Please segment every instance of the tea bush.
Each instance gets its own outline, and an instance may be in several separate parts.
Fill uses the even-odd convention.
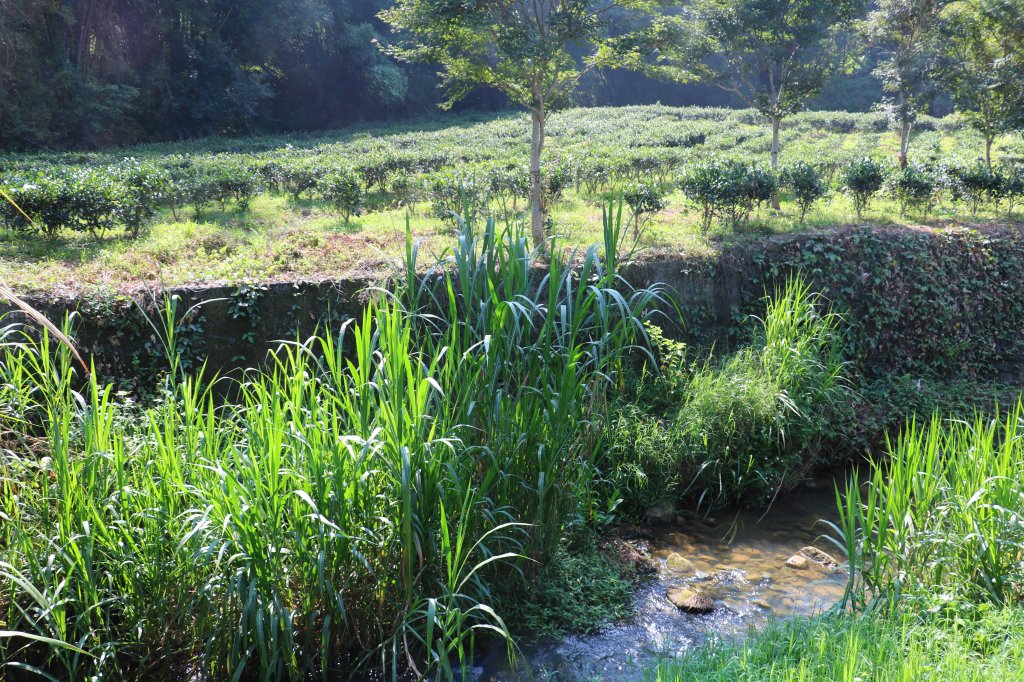
[[[806,162],[802,161],[786,168],[783,172],[783,182],[792,192],[800,212],[800,222],[803,223],[809,210],[813,204],[825,196],[829,191],[822,175],[814,165]]]
[[[895,172],[888,178],[888,189],[894,200],[899,204],[901,217],[905,215],[908,209],[914,209],[923,213],[925,217],[929,214],[937,201],[940,188],[939,179],[934,171],[924,166],[915,164]]]
[[[352,215],[359,215],[363,203],[363,194],[362,185],[359,177],[352,169],[342,168],[326,170],[322,176],[318,178],[316,186],[319,197],[341,215],[347,225]]]
[[[883,188],[886,178],[886,173],[882,164],[870,158],[865,158],[854,162],[845,167],[842,174],[842,186],[850,195],[853,201],[856,214],[859,219],[873,197]]]

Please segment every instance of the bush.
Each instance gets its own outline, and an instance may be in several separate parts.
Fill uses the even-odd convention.
[[[208,178],[210,198],[221,203],[222,208],[226,208],[227,200],[234,200],[241,211],[247,211],[252,200],[263,191],[263,179],[258,169],[255,165],[244,160],[232,158],[228,158],[215,161],[209,165]]]
[[[623,191],[622,198],[629,207],[632,213],[635,231],[638,237],[642,222],[643,222],[666,208],[666,191],[659,185],[652,183],[635,182],[626,186]]]
[[[1024,197],[1024,166],[1018,165],[1006,167],[1002,169],[1002,174],[1003,185],[1001,193],[1007,199],[1008,205],[1007,209],[1008,213],[1012,214],[1016,203]]]
[[[364,198],[361,180],[355,172],[346,168],[338,168],[326,172],[317,182],[317,188],[319,197],[326,202],[337,212],[342,215],[344,221],[347,225],[352,215],[359,215]]]
[[[841,179],[842,185],[852,198],[858,220],[874,195],[880,191],[884,185],[886,177],[885,170],[881,164],[869,158],[864,158],[850,164],[844,168]]]
[[[691,167],[683,176],[679,184],[681,192],[701,210],[701,231],[706,234],[709,230],[713,220],[717,217],[725,219],[735,230],[747,223],[751,212],[757,207],[771,199],[778,187],[776,176],[769,171],[757,169],[739,162],[722,162],[715,161]]]
[[[800,212],[800,223],[804,222],[807,213],[812,205],[828,193],[828,188],[819,170],[814,165],[801,161],[783,170],[783,181],[792,191]]]
[[[282,185],[292,196],[295,201],[299,200],[303,192],[310,193],[317,188],[318,183],[325,173],[324,167],[317,160],[297,159],[283,165],[280,172]]]
[[[512,219],[518,211],[520,201],[527,202],[530,191],[529,171],[515,165],[498,165],[487,170],[488,191],[490,195],[497,203],[503,218],[507,221]]]
[[[486,212],[489,201],[489,181],[475,170],[461,171],[446,169],[433,174],[430,180],[430,194],[435,216],[450,225],[457,224],[460,219],[475,219]]]
[[[976,216],[980,207],[988,202],[998,203],[1002,196],[1004,188],[1004,181],[999,173],[979,162],[972,166],[964,167],[954,167],[947,170],[947,180],[953,199],[966,201],[970,207],[972,215]]]
[[[888,178],[887,182],[889,191],[892,197],[900,205],[900,215],[904,216],[910,207],[922,211],[926,217],[930,212],[937,200],[940,187],[935,175],[929,168],[919,165],[912,165],[898,171]]]

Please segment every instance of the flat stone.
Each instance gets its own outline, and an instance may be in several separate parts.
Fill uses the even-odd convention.
[[[810,561],[805,557],[798,554],[791,557],[785,562],[785,565],[790,568],[801,570],[807,570]]]
[[[799,555],[828,568],[833,569],[839,567],[839,562],[829,554],[813,546],[805,546],[799,550]]]
[[[691,561],[680,554],[676,552],[672,552],[666,559],[666,568],[676,574],[692,574],[696,572],[696,568]]]
[[[667,593],[668,600],[675,606],[684,612],[697,615],[711,613],[715,607],[714,602],[709,598],[689,588],[681,587],[670,589]]]
[[[767,601],[759,599],[751,600],[751,604],[767,611],[772,612],[775,610]]]

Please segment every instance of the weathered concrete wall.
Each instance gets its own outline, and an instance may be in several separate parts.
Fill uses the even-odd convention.
[[[850,324],[854,361],[868,374],[890,371],[1024,380],[1024,235],[1009,229],[932,231],[903,228],[877,228],[805,232],[749,240],[713,256],[652,255],[623,269],[623,276],[637,287],[661,282],[673,292],[683,313],[682,330],[668,330],[698,345],[731,346],[742,337],[739,323],[748,315],[763,312],[763,296],[798,270],[845,314]],[[187,361],[196,364],[207,358],[209,369],[222,372],[257,363],[277,340],[292,340],[326,326],[335,330],[342,321],[359,314],[368,299],[368,288],[387,283],[363,279],[215,287],[186,287],[165,292],[180,298],[179,311],[194,310],[178,323],[179,344]],[[94,359],[102,376],[140,385],[163,366],[163,349],[146,316],[159,325],[155,294],[134,297],[58,299],[33,298],[29,300],[54,320],[76,311],[76,341]]]

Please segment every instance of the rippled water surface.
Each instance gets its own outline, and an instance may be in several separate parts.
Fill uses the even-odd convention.
[[[597,634],[524,645],[518,671],[485,665],[476,669],[478,679],[502,681],[538,679],[577,680],[585,679],[636,680],[643,663],[662,656],[680,653],[712,636],[735,637],[774,618],[820,613],[841,599],[847,581],[846,573],[809,561],[803,569],[786,566],[786,561],[806,546],[814,546],[831,553],[835,549],[818,537],[828,530],[817,521],[836,517],[835,500],[830,481],[776,502],[766,514],[739,513],[645,529],[647,545],[659,565],[658,575],[638,590],[636,616],[631,622],[612,624]],[[716,608],[708,615],[687,614],[668,601],[667,592],[676,587],[686,587],[713,599]]]

